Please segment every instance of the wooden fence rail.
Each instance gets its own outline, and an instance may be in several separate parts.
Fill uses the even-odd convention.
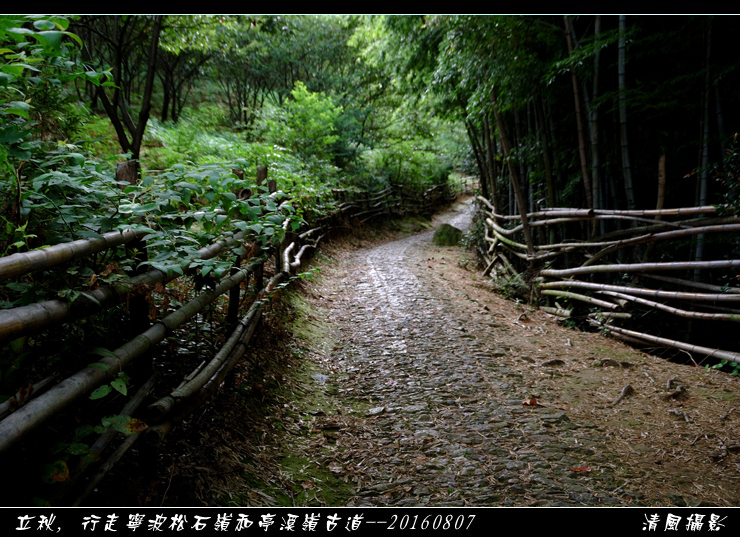
[[[519,215],[500,215],[489,200],[479,196],[479,214],[486,227],[484,239],[488,246],[480,251],[486,263],[486,271],[494,280],[523,278],[508,256],[536,265],[536,274],[528,273],[532,295],[547,301],[546,312],[561,318],[573,318],[579,308],[571,306],[579,302],[590,311],[579,316],[615,336],[646,345],[670,347],[740,363],[740,351],[713,348],[650,334],[650,327],[638,322],[630,311],[640,307],[644,311],[658,311],[688,320],[740,323],[740,309],[729,307],[740,301],[740,288],[731,285],[736,280],[740,259],[732,259],[735,246],[740,243],[740,217],[718,215],[717,207],[711,206],[650,210],[602,210],[559,208],[540,210],[527,215],[535,242],[533,253],[529,253],[523,238],[523,226]],[[690,242],[707,241],[714,237],[721,238],[729,248],[714,247],[714,258],[696,258]],[[606,222],[610,231],[597,235],[593,234],[601,227],[595,222]],[[682,278],[668,277],[660,272],[684,274]],[[690,292],[686,289],[700,289],[711,293]],[[537,231],[545,228],[552,231],[545,233]],[[569,302],[568,309],[559,303]],[[716,286],[711,281],[725,282]]]
[[[132,417],[143,401],[155,393],[162,394],[141,415],[149,428],[129,436],[98,470],[92,482],[96,484],[140,437],[153,437],[160,441],[176,423],[210,398],[244,353],[256,329],[262,310],[263,300],[300,269],[308,252],[316,247],[325,235],[343,222],[355,225],[376,217],[431,212],[439,205],[454,200],[460,191],[460,185],[439,185],[420,192],[395,184],[379,192],[334,190],[334,210],[329,212],[330,205],[317,208],[316,215],[305,229],[286,233],[283,242],[261,256],[245,260],[237,257],[230,273],[173,312],[153,321],[148,328],[88,366],[61,380],[51,376],[30,384],[0,405],[0,454],[17,447],[30,434],[97,388],[113,381],[117,375],[148,356],[158,343],[200,314],[220,296],[228,294],[229,302],[227,321],[229,332],[221,349],[189,374],[181,384],[167,388],[160,386],[156,375],[145,381],[127,406],[120,412]],[[131,300],[137,289],[173,282],[182,276],[153,269],[122,282],[82,292],[75,301],[49,300],[0,311],[0,344],[26,336],[40,337],[44,332],[61,329],[65,323],[92,316]],[[128,230],[103,234],[99,237],[62,244],[35,251],[0,258],[0,280],[18,278],[37,270],[51,269],[62,263],[145,238],[146,233]],[[240,231],[198,251],[197,256],[203,260],[231,254],[231,249],[253,239],[248,233]],[[68,485],[56,500],[61,503],[79,504],[92,489],[92,483],[81,495]],[[245,300],[245,284],[252,281],[258,291],[242,320],[237,321],[239,305]],[[274,258],[274,273],[264,286],[261,278],[268,258]],[[93,447],[99,455],[113,437],[109,431]],[[80,473],[88,471],[89,462],[79,465],[70,483],[81,484]],[[192,274],[197,269],[186,261],[181,267],[183,275]]]

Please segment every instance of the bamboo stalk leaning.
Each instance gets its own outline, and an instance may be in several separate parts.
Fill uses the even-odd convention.
[[[566,291],[544,290],[540,294],[559,297],[564,297],[588,303],[593,305],[610,309],[615,309],[619,307],[619,305],[606,301],[580,294]]]
[[[740,322],[740,315],[730,314],[719,314],[699,312],[689,311],[673,307],[660,303],[648,300],[623,293],[601,290],[600,293],[605,295],[623,299],[664,311],[679,316],[692,319],[713,320]]]
[[[158,375],[155,371],[143,384],[121,410],[119,415],[126,416],[132,416],[136,411],[144,400],[150,395],[158,379]],[[65,483],[64,490],[56,497],[59,499],[69,495],[78,487],[80,481],[91,464],[91,459],[88,457],[83,457],[73,471],[73,475],[69,482]],[[90,448],[90,453],[99,456],[116,436],[118,435],[117,431],[111,430],[100,435]],[[59,503],[55,500],[52,504]]]
[[[728,286],[724,287],[692,281],[671,277],[648,274],[643,274],[641,277],[683,286],[710,291],[713,291],[721,293],[740,293],[740,287],[730,287]]]
[[[543,289],[570,288],[577,288],[588,289],[596,291],[613,291],[613,292],[667,299],[708,302],[740,302],[740,294],[717,294],[695,293],[657,290],[645,288],[630,287],[605,284],[599,284],[574,280],[563,280],[565,281],[550,282],[544,283],[539,286]]]
[[[638,339],[661,346],[683,350],[689,352],[693,352],[704,355],[717,358],[740,363],[740,354],[729,351],[688,344],[677,341],[659,337],[610,325],[604,325],[607,330],[615,332],[622,335]]]

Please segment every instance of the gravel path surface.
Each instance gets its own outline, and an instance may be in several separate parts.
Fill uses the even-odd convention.
[[[459,505],[628,505],[635,494],[620,490],[608,466],[598,473],[590,471],[590,464],[614,462],[593,433],[594,424],[572,423],[564,410],[522,405],[521,374],[504,358],[508,350],[491,336],[491,316],[479,315],[481,308],[473,297],[455,295],[434,285],[425,252],[433,237],[430,231],[356,253],[333,301],[324,303],[329,321],[341,335],[341,345],[331,357],[348,374],[340,382],[339,393],[366,403],[364,443],[373,447],[368,458],[357,462],[367,475],[351,505]],[[448,216],[448,222],[464,230],[470,224],[470,205]]]

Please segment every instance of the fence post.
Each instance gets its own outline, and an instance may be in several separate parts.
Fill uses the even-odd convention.
[[[137,287],[129,291],[128,309],[130,330],[135,334],[142,332],[149,327],[149,305],[146,298],[148,294],[147,290]],[[127,255],[132,258],[134,265],[130,275],[137,275],[147,270],[141,264],[149,260],[145,241],[140,237],[129,243],[125,247]],[[117,164],[115,178],[117,182],[132,185],[136,185],[138,181],[139,167],[136,159]],[[119,185],[120,190],[125,190],[125,185]],[[140,217],[137,221],[141,221]]]
[[[283,243],[281,242],[275,246],[275,273],[277,274],[283,270],[282,263]],[[267,183],[268,190],[270,194],[274,194],[277,190],[277,183],[275,179],[269,179]]]
[[[254,270],[254,274],[256,291],[259,292],[263,288],[264,282],[264,263],[260,263]],[[257,168],[257,174],[256,181],[258,186],[262,186],[263,183],[267,180],[268,170],[267,166],[261,166]]]

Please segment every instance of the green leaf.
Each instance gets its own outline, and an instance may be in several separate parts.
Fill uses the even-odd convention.
[[[29,29],[17,27],[18,28],[8,28],[7,27],[6,32],[18,35],[33,35],[33,31]]]
[[[89,398],[92,400],[94,400],[102,398],[109,394],[112,390],[111,385],[103,385],[98,388],[94,391],[92,393]]]
[[[12,75],[18,76],[22,75],[25,68],[22,64],[12,64],[0,66],[0,71],[7,74]]]
[[[93,426],[89,425],[84,425],[80,427],[75,430],[75,439],[81,439],[87,437],[95,432]]]
[[[103,347],[96,347],[89,351],[90,354],[94,354],[106,357],[117,358],[117,355],[108,349]]]
[[[3,110],[7,113],[18,115],[25,118],[25,119],[29,119],[29,115],[30,105],[27,103],[19,101],[14,101],[10,103],[8,107]]]
[[[112,429],[125,434],[129,435],[134,432],[126,426],[132,421],[132,418],[128,416],[118,415],[106,417],[102,420],[102,424]]]
[[[122,379],[115,379],[115,380],[111,382],[111,386],[117,391],[123,395],[127,395],[127,387],[125,383]]]
[[[36,20],[33,24],[34,27],[38,30],[51,30],[55,28],[56,26],[52,21],[46,20]]]
[[[36,33],[33,37],[34,37],[43,45],[45,49],[51,49],[58,50],[61,46],[62,32],[55,30],[50,31],[44,31]]]
[[[82,40],[75,34],[70,32],[66,32],[62,32],[64,36],[65,35],[71,38],[77,42],[80,47],[84,47],[83,46]],[[99,76],[94,72],[96,71],[92,71],[95,75],[90,75],[89,72],[86,73],[90,78]]]
[[[99,363],[100,362],[96,362],[94,363],[88,364],[88,367],[95,369],[97,369],[103,371],[107,371],[111,368],[107,364]]]
[[[90,448],[88,445],[81,443],[72,443],[66,448],[66,452],[72,455],[82,455],[86,454],[90,452]]]

